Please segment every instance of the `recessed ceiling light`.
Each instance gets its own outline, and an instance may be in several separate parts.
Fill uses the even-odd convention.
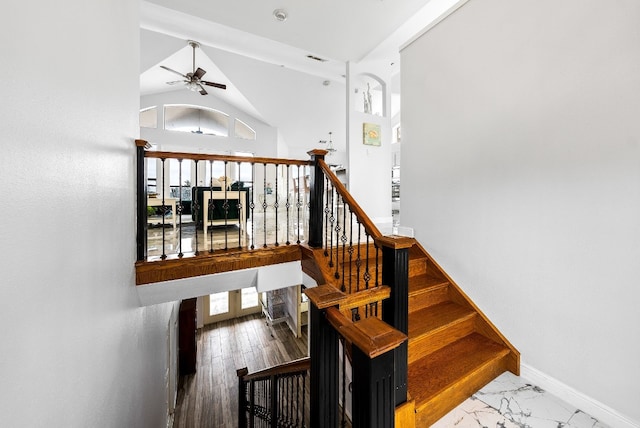
[[[277,9],[273,11],[273,15],[276,19],[277,20],[282,22],[287,20],[288,16],[288,14],[286,10],[282,9]]]

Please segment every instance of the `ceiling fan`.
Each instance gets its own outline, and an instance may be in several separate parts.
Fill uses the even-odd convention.
[[[202,79],[206,72],[205,70],[199,67],[196,70],[195,63],[195,49],[201,47],[199,43],[189,39],[188,44],[193,48],[193,60],[192,69],[193,71],[186,74],[181,73],[168,67],[161,65],[160,67],[166,70],[181,76],[184,80],[179,80],[167,82],[167,84],[172,85],[183,83],[190,91],[197,91],[202,95],[206,95],[208,94],[203,85],[210,86],[225,90],[227,85],[218,83],[206,81]]]

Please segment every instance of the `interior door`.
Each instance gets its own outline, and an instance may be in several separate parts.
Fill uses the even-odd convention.
[[[259,312],[261,310],[257,291],[255,287],[248,287],[238,290],[228,291],[216,293],[205,297],[204,302],[204,313],[203,320],[204,324],[209,324]]]

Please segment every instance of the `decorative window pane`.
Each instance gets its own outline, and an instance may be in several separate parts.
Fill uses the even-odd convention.
[[[235,137],[250,140],[256,140],[256,132],[244,122],[238,119],[235,119]]]
[[[153,128],[157,128],[157,108],[155,106],[140,110],[139,121],[140,127]]]
[[[226,114],[217,110],[185,105],[165,105],[164,110],[164,129],[169,130],[219,136],[228,136],[229,122],[229,116]]]

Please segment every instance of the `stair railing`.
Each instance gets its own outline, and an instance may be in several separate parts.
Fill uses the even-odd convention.
[[[375,241],[382,236],[378,229],[324,160],[323,151],[312,151],[311,157],[314,164],[311,170],[310,218],[314,222],[309,225],[309,243],[311,247],[321,248],[325,259],[323,270],[332,285],[348,295],[380,286],[382,270],[380,248]],[[375,314],[379,313],[377,305],[373,303],[371,307],[354,308],[354,320],[363,317],[368,317],[371,312]]]
[[[143,140],[136,140],[137,150],[137,261],[151,261],[208,255],[234,249],[252,249],[306,243],[308,191],[304,185],[297,185],[307,181],[309,161],[271,158],[151,151],[149,143]],[[146,179],[152,163],[158,164],[157,175],[161,180],[155,183],[155,192],[150,192],[150,182]],[[193,223],[186,225],[181,222],[189,201]],[[191,162],[196,174],[185,172],[184,161]],[[178,185],[170,186],[171,170]],[[150,229],[149,222],[156,223],[156,228]],[[151,221],[149,215],[152,210],[156,214]],[[192,239],[184,239],[187,234]]]
[[[311,421],[323,421],[318,426],[337,427],[339,423],[338,403],[342,401],[344,413],[345,393],[344,365],[340,370],[339,362],[345,363],[348,352],[353,368],[352,414],[354,427],[393,427],[395,406],[405,402],[407,397],[408,273],[408,250],[414,243],[414,239],[395,236],[383,236],[324,160],[327,151],[315,150],[310,152],[311,166],[309,245],[317,263],[321,252],[320,270],[325,284],[306,291],[310,301],[311,379]],[[345,352],[341,360],[338,349],[341,341]],[[341,392],[339,374],[341,370],[343,374]]]
[[[237,370],[239,384],[238,409],[238,428],[252,427],[279,428],[304,428],[309,426],[307,413],[305,409],[308,404],[308,372],[310,364],[308,357],[250,374],[246,368]]]

